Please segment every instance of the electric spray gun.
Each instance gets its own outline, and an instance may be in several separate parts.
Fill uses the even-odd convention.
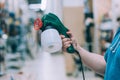
[[[62,42],[60,36],[58,35],[61,34],[64,35],[66,38],[70,38],[70,36],[66,32],[70,31],[62,23],[59,18],[54,14],[53,13],[49,13],[44,15],[41,19],[37,18],[34,23],[34,28],[35,30],[42,30],[42,33],[41,33],[41,45],[45,50],[49,52],[54,52],[60,49],[59,49],[62,48],[62,45],[60,46],[60,44],[62,44]],[[80,57],[79,53],[74,49],[73,45],[71,44],[71,46],[67,48],[67,52],[72,54],[72,53],[77,53],[79,55],[80,59],[82,58]],[[60,39],[60,41],[58,40],[58,42],[56,44],[58,44],[58,46],[60,46],[60,48],[57,48],[57,50],[55,50],[56,48],[55,48],[56,46],[54,47],[53,43],[51,42],[52,44],[50,44],[50,40],[52,41],[52,40],[55,40],[56,38],[59,38]],[[83,69],[82,68],[83,80],[85,80],[84,73]],[[47,37],[49,37],[52,35],[53,39]],[[82,66],[82,62],[81,62],[81,66]],[[45,43],[48,43],[48,44],[45,44]],[[60,44],[58,44],[59,42]],[[47,45],[47,47],[45,45]],[[58,33],[60,33],[58,34]],[[54,33],[55,32],[55,33]],[[47,38],[47,39],[46,38]],[[83,68],[83,67],[82,67]]]
[[[62,23],[57,16],[51,13],[47,13],[49,14],[44,15],[40,21],[40,19],[36,19],[34,26],[35,29],[38,30],[40,29],[40,31],[41,29],[44,35],[44,32],[50,29],[53,29],[59,32],[59,34],[61,34],[65,36],[67,38],[69,38],[69,35],[66,33],[68,30]],[[72,45],[71,46],[67,48],[67,52],[70,53],[74,53],[75,51],[75,50]],[[49,37],[50,33],[49,30],[47,34],[48,34]],[[51,46],[48,47],[52,49],[52,47],[54,46],[51,45]],[[53,35],[55,39],[55,37],[54,35],[56,34]],[[43,37],[44,37],[44,36],[43,35]],[[42,37],[41,36],[41,38],[42,38]],[[42,45],[42,42],[41,43]],[[53,49],[54,49],[54,48],[53,47]]]

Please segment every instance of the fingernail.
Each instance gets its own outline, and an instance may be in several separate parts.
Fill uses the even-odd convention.
[[[67,46],[70,47],[72,45],[70,44]]]

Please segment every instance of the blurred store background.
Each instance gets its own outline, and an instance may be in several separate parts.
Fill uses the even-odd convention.
[[[41,48],[41,40],[40,36],[41,32],[39,31],[34,30],[34,20],[39,17],[40,18],[45,14],[50,12],[56,14],[64,24],[68,28],[72,31],[81,46],[91,52],[95,52],[99,54],[104,56],[104,54],[106,50],[110,44],[114,35],[117,26],[119,26],[116,19],[120,16],[120,1],[118,0],[0,0],[0,80],[82,80],[81,67],[80,63],[79,58],[65,52],[48,53],[43,51]],[[103,80],[103,76],[101,76],[88,68],[84,65],[84,68],[86,80]]]

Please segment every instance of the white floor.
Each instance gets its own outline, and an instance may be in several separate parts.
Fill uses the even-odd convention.
[[[65,67],[64,56],[62,54],[52,55],[46,52],[41,52],[43,53],[39,53],[39,55],[38,55],[36,60],[32,61],[30,61],[26,62],[26,65],[22,70],[27,73],[31,73],[34,74],[35,78],[35,80],[83,80],[82,77],[81,72],[79,76],[80,77],[74,78],[76,77],[67,77],[66,74]],[[94,72],[90,71],[89,71],[85,72],[85,74],[86,80],[103,80],[99,78],[97,78],[94,76]]]

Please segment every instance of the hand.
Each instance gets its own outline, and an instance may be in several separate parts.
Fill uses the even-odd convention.
[[[69,30],[67,33],[70,37],[71,38],[65,38],[65,36],[64,35],[60,35],[62,40],[63,50],[63,51],[67,51],[66,50],[70,45],[71,47],[71,43],[73,45],[76,50],[78,50],[79,46],[80,47],[75,39],[73,35]]]
[[[60,35],[62,40],[62,45],[63,51],[67,51],[65,50],[72,44],[72,40],[69,38],[65,38],[65,36],[64,35]]]

